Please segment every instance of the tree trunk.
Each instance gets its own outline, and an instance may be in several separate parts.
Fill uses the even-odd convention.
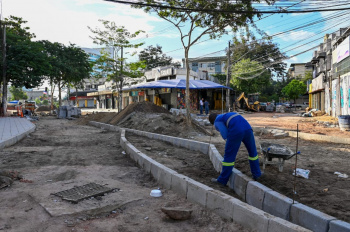
[[[185,55],[186,73],[186,87],[185,96],[186,112],[186,116],[187,124],[190,125],[191,125],[190,105],[190,98],[189,81],[190,75],[189,62],[188,57],[189,49],[187,48],[185,48]]]
[[[53,114],[53,100],[54,88],[55,88],[53,84],[52,83],[51,81],[51,92],[50,90],[51,94],[51,105],[50,110],[51,108],[51,114]]]
[[[6,28],[4,25],[3,30],[3,44],[1,45],[3,49],[3,58],[2,62],[3,66],[2,72],[3,84],[3,88],[2,105],[2,115],[5,116],[7,108],[7,87],[6,70]],[[1,31],[1,27],[0,29]]]
[[[58,83],[59,97],[59,106],[62,106],[61,92],[61,87],[62,89],[61,84],[61,82]]]

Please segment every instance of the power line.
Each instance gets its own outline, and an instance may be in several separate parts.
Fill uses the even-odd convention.
[[[264,11],[254,10],[250,11],[244,10],[222,10],[206,9],[178,7],[169,6],[167,5],[151,4],[139,2],[133,2],[117,0],[105,0],[103,1],[118,3],[124,4],[141,6],[148,7],[152,7],[162,9],[178,10],[179,11],[199,12],[232,13],[238,13],[245,14],[243,13],[264,14],[276,14],[297,13],[302,13],[321,12],[334,11],[349,10],[350,8],[350,7],[340,8],[334,8],[324,9],[324,8],[338,6],[344,5],[348,5],[347,3],[335,5],[332,5],[322,8],[317,8],[309,10],[274,10]]]

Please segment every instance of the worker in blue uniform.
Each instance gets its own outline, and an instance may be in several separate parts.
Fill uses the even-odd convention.
[[[220,176],[216,179],[212,179],[213,182],[217,182],[226,185],[230,177],[232,170],[234,166],[237,153],[242,141],[249,152],[249,160],[251,172],[254,180],[257,180],[261,175],[258,156],[253,132],[251,127],[249,123],[240,115],[231,111],[230,113],[220,114],[215,114],[213,113],[209,115],[209,119],[210,123],[214,125],[217,131],[219,131],[223,139],[226,140],[225,151],[224,158],[222,164],[222,170]]]

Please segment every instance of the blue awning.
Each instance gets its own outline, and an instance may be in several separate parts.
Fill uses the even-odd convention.
[[[162,80],[144,83],[129,87],[129,88],[126,89],[138,89],[157,88],[169,88],[186,89],[186,80],[184,79],[174,79],[172,80]],[[224,88],[227,89],[232,89],[230,88],[208,80],[189,80],[189,88],[192,89],[220,89]]]

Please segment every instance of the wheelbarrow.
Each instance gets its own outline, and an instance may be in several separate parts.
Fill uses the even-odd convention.
[[[279,169],[279,173],[283,171],[283,167],[285,160],[288,160],[297,154],[300,154],[300,152],[294,153],[289,147],[282,145],[278,144],[266,143],[261,143],[260,146],[263,156],[263,170],[265,170],[265,168],[266,164],[270,164],[277,165]],[[274,158],[278,159],[278,161],[273,161]]]

